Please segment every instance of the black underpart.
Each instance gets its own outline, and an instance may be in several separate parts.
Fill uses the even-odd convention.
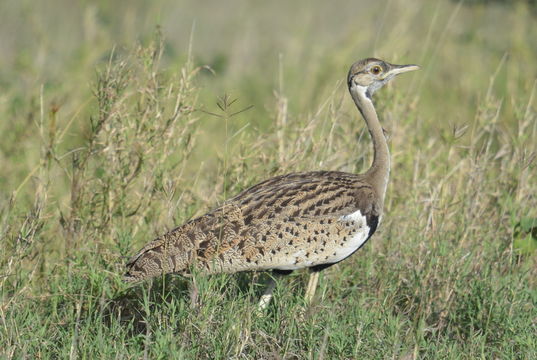
[[[277,269],[273,269],[272,272],[278,275],[287,275],[291,274],[294,270],[287,270]]]
[[[377,229],[379,221],[379,217],[371,215],[366,217],[367,224],[370,230],[367,238],[362,245],[353,252],[346,257],[339,261],[333,263],[321,264],[313,266],[309,268],[312,272],[319,272],[346,259],[347,258],[352,255],[368,242],[368,241]]]
[[[337,263],[336,261],[335,263],[331,263],[323,264],[316,265],[309,268],[312,272],[319,272]]]

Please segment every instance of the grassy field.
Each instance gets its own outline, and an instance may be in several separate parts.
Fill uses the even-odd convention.
[[[537,216],[537,9],[523,1],[502,2],[412,1],[209,1],[1,1],[0,5],[0,317],[0,357],[8,359],[140,359],[537,359],[537,224],[532,222]],[[323,272],[313,305],[303,303],[307,272],[298,272],[278,282],[275,298],[263,317],[254,311],[267,274],[196,276],[192,279],[170,276],[133,287],[120,282],[126,259],[152,238],[206,211],[245,188],[276,174],[314,169],[362,172],[372,160],[372,146],[364,124],[348,95],[345,82],[347,69],[356,59],[375,56],[394,63],[419,63],[424,70],[400,77],[375,97],[376,107],[390,139],[392,170],[383,224],[371,241],[353,257]],[[192,303],[187,286],[195,281],[199,299]]]

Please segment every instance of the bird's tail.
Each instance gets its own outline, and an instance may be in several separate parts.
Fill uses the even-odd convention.
[[[126,282],[135,282],[174,272],[183,272],[188,268],[189,258],[192,251],[185,251],[183,243],[170,240],[176,239],[176,232],[181,230],[176,228],[176,230],[156,239],[148,244],[126,263],[127,271],[122,279]]]
[[[149,243],[127,262],[127,272],[124,277],[124,281],[131,282],[147,279],[169,273],[189,273],[192,267],[204,272],[217,272],[223,269],[215,265],[214,258],[217,253],[221,255],[236,242],[241,229],[244,225],[240,209],[236,206],[226,206],[215,210],[205,215],[190,221],[185,224],[174,229]]]

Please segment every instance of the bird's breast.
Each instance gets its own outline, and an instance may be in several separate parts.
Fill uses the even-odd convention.
[[[325,230],[315,231],[313,237],[309,234],[300,234],[298,239],[299,246],[286,253],[286,256],[280,257],[281,262],[273,268],[284,270],[291,270],[316,266],[324,264],[333,264],[341,261],[349,256],[357,250],[366,242],[370,235],[370,227],[368,226],[366,217],[359,211],[339,217],[330,225],[326,226]],[[286,247],[287,252],[290,247]]]

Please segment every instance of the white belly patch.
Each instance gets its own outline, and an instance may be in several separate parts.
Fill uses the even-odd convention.
[[[341,216],[338,221],[342,223],[349,232],[349,233],[345,238],[341,239],[334,251],[336,253],[331,255],[326,263],[333,263],[341,261],[350,255],[363,245],[368,238],[370,229],[367,225],[366,217],[362,215],[358,209],[357,211],[348,215]]]

